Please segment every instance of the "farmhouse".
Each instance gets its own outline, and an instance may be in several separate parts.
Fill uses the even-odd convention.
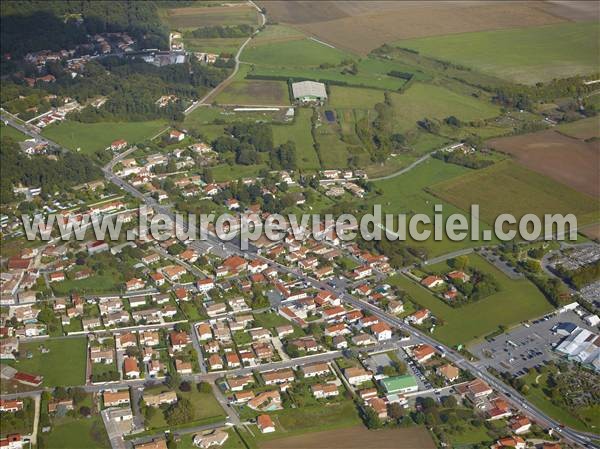
[[[317,102],[322,102],[327,100],[327,96],[326,89],[324,84],[312,81],[304,81],[300,82],[292,83],[292,91],[294,100],[302,103]]]

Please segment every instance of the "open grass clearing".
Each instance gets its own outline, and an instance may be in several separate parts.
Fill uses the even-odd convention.
[[[221,104],[278,106],[290,104],[287,84],[283,81],[263,80],[242,80],[238,81],[234,81],[218,94],[214,100]]]
[[[85,381],[86,360],[87,356],[86,352],[87,342],[85,337],[78,337],[74,338],[68,338],[46,339],[34,342],[21,343],[19,349],[21,356],[17,361],[12,361],[8,363],[20,371],[45,377],[42,384],[45,387],[79,385],[83,385]],[[50,350],[48,353],[43,353],[38,349],[41,345]],[[27,358],[28,351],[32,354],[32,358]]]
[[[441,86],[416,82],[401,94],[392,94],[392,99],[395,115],[396,127],[398,132],[404,132],[417,128],[417,122],[425,118],[442,120],[452,115],[463,121],[469,121],[494,117],[500,114],[500,109],[496,106],[471,96],[460,94]]]
[[[467,66],[487,74],[498,76],[510,81],[527,84],[572,76],[579,74],[584,75],[596,72],[600,63],[600,25],[596,21],[586,23],[565,23],[545,26],[516,29],[467,33],[400,41],[399,46],[416,50],[425,55]]]
[[[84,123],[68,120],[62,123],[50,125],[43,130],[42,134],[46,137],[71,150],[76,151],[79,149],[83,154],[91,154],[97,151],[106,149],[114,141],[120,139],[124,139],[130,144],[141,142],[154,136],[167,126],[167,122],[162,120],[157,120],[142,122],[108,122]]]
[[[311,132],[311,122],[310,111],[299,108],[295,109],[295,117],[293,122],[289,124],[273,125],[272,127],[275,146],[285,143],[289,140],[295,142],[298,167],[307,170],[316,170],[320,169],[320,165],[319,158],[315,150]]]
[[[447,217],[452,214],[461,213],[469,218],[469,214],[448,203],[437,198],[425,190],[431,184],[445,180],[450,180],[470,172],[470,170],[454,164],[448,164],[436,159],[428,159],[408,172],[396,177],[375,182],[375,188],[379,190],[381,194],[370,196],[365,203],[371,207],[377,204],[381,205],[382,213],[397,214],[407,214],[408,218],[413,214],[420,213],[428,215],[433,223],[434,205],[440,203],[443,207],[443,216]],[[453,241],[445,237],[440,242],[430,238],[422,242],[415,241],[407,237],[406,243],[412,246],[426,249],[429,258],[461,249],[481,245],[478,241],[467,239],[463,241]],[[433,225],[424,225],[421,229],[433,231]],[[480,223],[481,231],[487,227]],[[396,225],[394,230],[398,230]]]
[[[465,344],[481,338],[497,330],[500,325],[509,326],[534,317],[540,316],[550,311],[552,307],[535,286],[526,279],[513,280],[479,256],[474,254],[469,256],[469,266],[492,275],[500,285],[500,291],[476,302],[465,305],[461,307],[453,308],[434,296],[424,287],[401,275],[390,278],[389,282],[403,289],[421,306],[429,309],[439,319],[443,320],[444,324],[437,326],[433,335],[437,339],[449,345]]]
[[[161,16],[171,28],[181,30],[212,26],[226,26],[246,24],[258,26],[258,14],[255,8],[246,3],[232,4],[229,6],[200,6],[202,3],[196,3],[196,5],[177,8],[164,9],[159,12]]]
[[[343,59],[353,58],[352,54],[329,47],[310,39],[304,39],[300,40],[290,40],[265,44],[248,48],[242,54],[241,59],[246,62],[258,65],[263,65],[281,67],[301,67],[318,66],[324,63],[337,64],[341,63]]]
[[[331,86],[328,102],[329,105],[334,108],[372,108],[376,103],[380,103],[384,101],[384,96],[383,91],[372,89],[356,88],[341,86]]]
[[[110,449],[110,444],[101,417],[95,414],[92,418],[88,419],[83,418],[75,419],[67,417],[54,420],[51,431],[48,435],[42,434],[44,439],[45,447],[49,449],[79,449],[83,448],[90,449]]]
[[[260,444],[261,449],[296,449],[302,447],[326,447],[330,449],[377,449],[389,447],[391,440],[395,449],[411,449],[415,448],[426,449],[433,449],[435,445],[427,430],[423,427],[400,428],[371,431],[362,426],[355,426],[350,428],[339,429],[282,438]]]

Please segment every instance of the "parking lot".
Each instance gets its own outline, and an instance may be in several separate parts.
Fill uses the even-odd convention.
[[[550,360],[556,360],[560,357],[552,348],[566,336],[553,333],[551,329],[557,324],[566,322],[575,324],[580,327],[589,328],[577,314],[572,311],[568,311],[536,320],[526,325],[521,325],[510,332],[470,348],[471,353],[478,357],[483,365],[494,368],[502,372],[508,372],[517,376],[524,374],[526,370],[542,364]]]

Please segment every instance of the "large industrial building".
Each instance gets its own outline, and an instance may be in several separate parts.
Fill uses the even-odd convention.
[[[325,84],[312,81],[303,81],[301,82],[292,83],[292,90],[294,101],[304,103],[319,102],[323,102],[327,100],[327,96]]]

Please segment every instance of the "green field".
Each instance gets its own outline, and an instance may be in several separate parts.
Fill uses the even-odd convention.
[[[75,290],[85,293],[96,293],[119,292],[122,281],[120,278],[119,273],[116,272],[111,274],[95,275],[86,279],[78,280],[66,280],[61,282],[49,284],[56,295],[66,295]]]
[[[471,171],[455,164],[448,164],[436,159],[429,159],[403,175],[380,181],[375,182],[375,188],[379,190],[381,194],[369,197],[366,202],[370,207],[377,204],[381,205],[383,213],[411,215],[417,213],[423,213],[433,218],[434,204],[443,204],[443,214],[446,218],[451,214],[464,212],[450,204],[435,197],[424,190],[433,183],[454,179]],[[479,242],[468,239],[456,242],[445,238],[440,241],[435,241],[433,237],[419,243],[408,238],[407,244],[426,249],[430,258],[464,248],[478,246]],[[433,230],[433,225],[425,225],[422,229]]]
[[[5,125],[2,122],[0,125],[0,138],[9,137],[13,139],[18,142],[23,141],[29,138],[29,137],[11,126]]]
[[[235,54],[246,38],[196,38],[185,33],[183,39],[186,51],[199,52],[204,52],[222,54],[222,53],[231,54]]]
[[[224,90],[219,93],[214,100],[221,104],[248,105],[273,105],[277,106],[290,104],[287,84],[283,81],[259,80],[242,80],[231,82]]]
[[[396,43],[400,47],[414,49],[424,55],[466,66],[490,75],[501,77],[507,80],[526,84],[596,72],[600,63],[600,25],[596,22],[588,23],[567,23],[538,27],[469,33],[404,40]]]
[[[376,103],[384,102],[384,96],[381,90],[359,88],[355,88],[339,86],[331,86],[328,102],[329,105],[334,108],[356,108],[363,109],[372,108]]]
[[[82,123],[68,120],[60,124],[51,125],[43,130],[42,134],[48,138],[71,150],[75,151],[80,148],[81,153],[91,154],[99,150],[103,150],[109,146],[112,142],[118,139],[124,139],[130,144],[139,142],[151,138],[167,126],[167,122],[160,120],[141,122],[112,122]]]
[[[340,68],[326,69],[321,69],[314,67],[289,66],[289,65],[279,67],[262,65],[257,64],[253,69],[251,73],[255,75],[304,79],[313,80],[327,80],[338,81],[346,83],[350,86],[367,87],[384,90],[399,90],[406,84],[405,80],[399,78],[382,75],[374,77],[372,73],[360,70],[363,61],[359,64],[359,73],[357,75],[343,74]],[[266,46],[261,46],[260,50]],[[368,62],[373,59],[368,58]],[[243,56],[247,53],[244,51]]]
[[[600,138],[600,123],[598,117],[590,117],[585,119],[579,120],[573,122],[560,124],[555,129],[562,133],[575,138],[582,139]]]
[[[460,94],[440,86],[421,83],[413,83],[403,94],[393,94],[392,97],[397,131],[404,132],[414,129],[417,125],[417,121],[427,118],[433,118],[441,120],[449,116],[454,116],[463,121],[491,118],[500,114],[500,109],[496,106],[470,96]]]
[[[258,24],[257,11],[252,7],[245,5],[230,7],[225,6],[221,7],[217,6],[212,7],[198,6],[202,3],[195,3],[195,6],[159,10],[160,15],[170,28],[179,30],[220,25],[223,26],[247,24],[256,26]]]
[[[318,66],[323,63],[338,64],[347,58],[352,58],[352,54],[326,46],[310,39],[304,39],[300,40],[290,40],[266,44],[245,49],[241,57],[242,61],[258,65],[263,65],[281,67],[301,67]]]
[[[444,324],[436,327],[433,337],[449,345],[466,344],[476,339],[481,338],[497,330],[500,325],[508,326],[549,312],[552,308],[543,295],[527,279],[513,280],[478,255],[469,255],[469,266],[492,275],[500,285],[500,291],[476,302],[461,307],[453,308],[434,296],[425,288],[404,276],[400,275],[390,278],[389,282],[403,289],[421,306],[427,308],[439,319],[443,320]]]
[[[256,177],[262,169],[267,168],[267,165],[262,164],[252,165],[239,165],[237,164],[233,165],[221,164],[210,168],[211,169],[214,179],[219,182],[233,180],[250,177]]]
[[[518,219],[529,212],[541,217],[545,214],[554,213],[567,214],[572,213],[578,217],[578,225],[593,222],[598,220],[598,201],[591,197],[578,192],[547,177],[536,173],[510,161],[503,161],[485,169],[469,172],[462,176],[439,183],[431,182],[431,190],[438,197],[464,210],[469,210],[471,204],[479,204],[481,219],[491,225],[499,214],[510,213]]]
[[[53,423],[51,432],[48,434],[42,434],[45,442],[44,447],[48,449],[79,449],[83,448],[90,449],[110,449],[110,443],[108,440],[102,419],[98,414],[89,419],[80,418],[76,420],[68,417],[57,419]]]
[[[81,385],[85,383],[86,357],[87,342],[85,337],[71,338],[47,339],[40,341],[19,344],[21,357],[18,361],[9,363],[19,370],[36,375],[42,375],[44,379],[42,385],[46,387],[59,386]],[[49,353],[43,354],[37,349],[41,345],[49,349]],[[32,358],[27,360],[26,355],[28,351],[32,353]]]
[[[296,146],[296,151],[298,166],[300,168],[310,170],[318,170],[320,166],[319,158],[314,148],[311,131],[310,111],[305,110],[298,108],[296,111],[296,116],[294,120],[291,124],[274,125],[272,128],[275,145],[280,145],[290,140],[294,142]]]

